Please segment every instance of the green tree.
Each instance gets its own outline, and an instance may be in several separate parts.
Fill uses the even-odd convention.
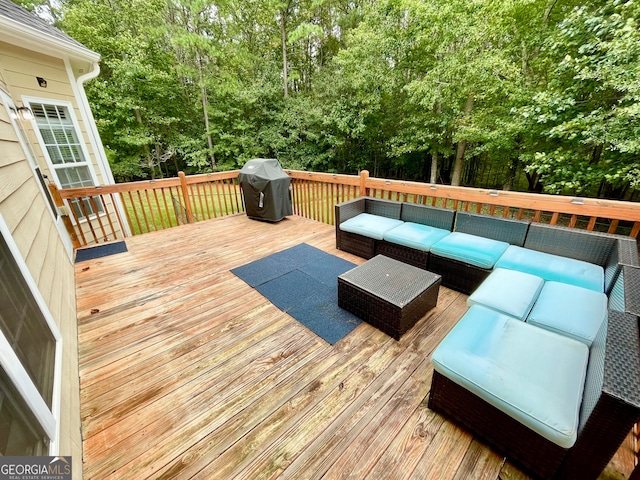
[[[540,176],[548,192],[619,196],[640,185],[638,181],[640,144],[638,140],[640,132],[639,114],[640,110],[640,6],[633,2],[614,1],[603,4],[598,2],[577,7],[568,14],[545,44],[543,52],[549,65],[549,81],[520,112],[528,125],[535,126],[539,134],[538,147],[533,154],[528,169]]]

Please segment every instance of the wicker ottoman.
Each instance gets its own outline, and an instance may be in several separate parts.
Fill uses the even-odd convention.
[[[441,276],[381,255],[379,255],[338,277],[338,305],[354,314],[373,326],[383,331],[397,340],[421,318],[425,313],[436,305],[441,280]]]

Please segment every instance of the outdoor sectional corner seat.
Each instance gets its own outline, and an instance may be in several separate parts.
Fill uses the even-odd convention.
[[[431,355],[434,369],[428,407],[456,420],[537,478],[570,479],[596,479],[640,417],[640,348],[638,318],[640,302],[638,248],[635,238],[450,210],[422,205],[363,197],[336,206],[336,247],[368,259],[380,253],[441,275],[443,286],[468,294],[468,311]],[[353,228],[365,219],[367,228]]]

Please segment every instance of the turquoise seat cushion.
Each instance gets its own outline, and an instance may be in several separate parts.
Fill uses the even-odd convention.
[[[498,268],[494,270],[470,296],[467,300],[468,305],[480,304],[524,321],[529,314],[544,284],[544,280],[539,277],[519,271]]]
[[[602,324],[607,319],[607,296],[603,293],[567,284],[552,281],[545,284],[527,320],[528,323],[568,336],[584,343],[590,347]]]
[[[490,239],[483,237],[457,232],[453,232],[434,244],[431,249],[431,253],[437,254],[439,256],[459,261],[479,267],[489,269],[493,267],[496,262],[506,250],[509,245],[508,243]]]
[[[545,280],[571,284],[604,293],[604,270],[601,266],[582,261],[528,249],[516,246],[510,246],[496,263],[496,267],[516,270],[539,276]]]
[[[378,240],[382,240],[385,232],[402,224],[404,221],[366,213],[362,213],[340,224],[340,230],[357,234]]]
[[[436,371],[468,390],[547,439],[563,448],[570,448],[576,440],[589,351],[586,345],[567,337],[542,329],[479,305],[473,305],[443,340],[432,355],[432,362]]]
[[[433,227],[421,224],[410,222],[405,223],[385,232],[384,237],[385,241],[428,252],[433,244],[450,234],[448,230]]]

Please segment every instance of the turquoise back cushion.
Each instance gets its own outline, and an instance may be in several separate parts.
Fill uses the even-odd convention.
[[[496,267],[521,271],[541,277],[546,281],[553,281],[570,284],[604,293],[604,270],[601,266],[574,259],[559,256],[515,246],[510,246],[496,263]]]

